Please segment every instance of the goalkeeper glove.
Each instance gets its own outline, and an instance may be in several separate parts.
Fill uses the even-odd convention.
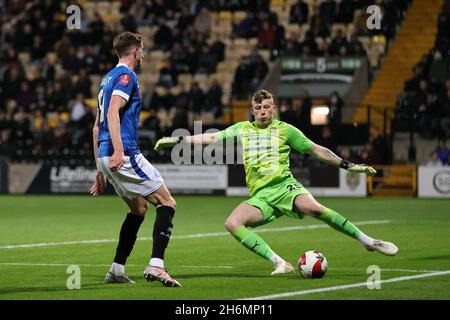
[[[183,138],[184,137],[181,136],[177,137],[164,137],[158,140],[154,148],[155,151],[158,151],[163,148],[167,148],[172,147],[180,143]]]
[[[340,165],[340,167],[347,170],[352,173],[364,173],[367,175],[374,176],[377,172],[375,169],[367,165],[363,164],[355,164],[346,160],[342,159]]]

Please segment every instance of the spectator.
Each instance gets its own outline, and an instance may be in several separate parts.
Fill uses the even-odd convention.
[[[339,2],[337,11],[336,22],[340,23],[344,23],[347,24],[352,23],[353,18],[355,9],[355,1],[351,0],[343,0]]]
[[[31,144],[31,140],[33,136],[31,130],[31,126],[29,116],[23,107],[18,107],[13,117],[12,133],[10,138],[14,145],[19,146],[23,146]]]
[[[94,19],[88,23],[88,30],[89,44],[95,45],[101,42],[103,39],[105,29],[105,25],[99,13],[95,11],[94,15]],[[122,26],[127,30],[131,31],[130,29],[126,28],[125,27],[122,21]]]
[[[206,44],[205,43],[202,47],[201,51],[198,58],[198,63],[196,72],[199,73],[203,73],[210,74],[214,72],[215,72],[216,61],[216,57],[210,52],[210,47]]]
[[[190,25],[193,21],[193,17],[190,14],[188,9],[186,5],[182,5],[178,17],[176,28],[180,30],[185,30],[189,24]]]
[[[194,82],[188,94],[188,110],[193,111],[196,115],[200,115],[201,111],[204,106],[204,93],[197,82]]]
[[[255,14],[251,11],[247,11],[247,16],[238,24],[233,24],[232,32],[232,36],[235,37],[240,37],[249,38],[254,37],[257,35],[258,31],[258,19]]]
[[[368,35],[368,31],[366,21],[364,14],[361,10],[356,10],[354,13],[353,21],[354,29],[354,34],[359,37],[360,36],[366,36]]]
[[[36,128],[35,137],[35,142],[36,140],[35,146],[32,150],[39,151],[44,151],[52,148],[53,143],[52,139],[53,135],[52,129],[50,127],[46,118],[42,118],[42,123],[39,128]]]
[[[280,119],[281,120],[292,125],[297,127],[298,126],[299,116],[300,106],[300,102],[296,101],[298,102],[292,101],[291,103],[286,99],[280,99],[279,107]]]
[[[292,23],[290,24],[296,23],[300,25],[305,24],[308,22],[309,11],[308,6],[303,0],[297,0],[297,2],[293,5],[291,7],[289,15],[289,23]]]
[[[446,164],[450,155],[450,149],[446,147],[446,141],[442,139],[440,139],[439,141],[438,139],[438,144],[435,150],[436,153],[438,157],[442,164]]]
[[[254,91],[268,72],[268,67],[266,63],[262,57],[257,49],[254,49],[248,57],[242,57],[241,62],[235,72],[234,80],[233,85],[233,92],[237,97],[242,98],[247,98],[249,91],[252,92]]]
[[[372,142],[374,153],[378,155],[379,156],[378,163],[383,164],[388,164],[390,159],[390,155],[389,146],[388,142],[385,136],[379,131],[377,131],[374,139]]]
[[[311,117],[312,99],[310,95],[308,90],[303,91],[303,96],[301,100],[300,115],[300,119],[301,123],[305,125],[307,127],[311,125]],[[293,103],[295,104],[295,100]]]
[[[329,25],[325,23],[324,19],[319,15],[315,14],[311,19],[310,24],[310,29],[307,34],[309,34],[309,36],[312,40],[313,42],[315,37],[319,37],[326,38],[330,36],[330,30]]]
[[[42,59],[45,55],[48,49],[46,48],[45,47],[43,43],[43,38],[39,35],[34,35],[33,38],[33,40],[31,48],[31,59],[35,61]]]
[[[418,117],[417,121],[418,123],[419,133],[424,137],[431,138],[436,135],[439,129],[440,116],[441,110],[441,106],[438,100],[436,95],[429,93],[427,96],[426,103],[420,104],[418,111]]]
[[[187,73],[189,72],[189,68],[187,64],[187,54],[185,50],[182,46],[180,42],[174,42],[172,49],[170,53],[169,59],[173,67],[177,72],[178,73]]]
[[[320,7],[320,15],[322,18],[325,25],[329,26],[335,21],[336,9],[336,2],[332,0],[325,0],[321,2]]]
[[[36,95],[34,91],[30,90],[29,84],[27,81],[23,81],[20,85],[20,91],[18,95],[17,102],[19,106],[24,108],[24,110],[28,110],[27,111],[35,109],[38,101]]]
[[[338,29],[336,36],[332,39],[329,50],[331,56],[334,56],[339,55],[341,48],[346,48],[348,44],[347,40],[344,35],[341,29]]]
[[[157,139],[160,135],[160,125],[158,117],[153,113],[150,116],[145,119],[142,125],[142,129],[149,132],[150,139],[153,141]]]
[[[419,105],[425,105],[427,102],[427,97],[429,94],[430,93],[428,89],[428,81],[425,79],[421,79],[419,82],[419,89],[416,95],[417,99],[418,100],[416,100]]]
[[[199,13],[196,17],[194,21],[194,29],[205,37],[209,37],[212,25],[212,19],[208,9],[206,7],[202,7],[204,8],[201,8]]]
[[[334,153],[338,152],[337,151],[337,144],[332,134],[330,127],[326,126],[323,126],[321,136],[319,144],[327,148],[333,152]]]
[[[198,57],[199,55],[195,47],[191,45],[189,45],[187,49],[187,58],[188,68],[190,73],[193,74],[196,72],[198,66],[199,60],[198,62]]]
[[[68,94],[67,90],[63,90],[61,83],[62,82],[56,81],[58,82],[54,82],[49,93],[49,98],[47,108],[48,111],[51,111],[64,110],[64,106],[65,106],[68,100]]]
[[[413,69],[413,71],[414,75],[412,79],[405,81],[404,88],[405,91],[418,91],[420,87],[420,81],[425,78],[425,75],[424,68],[423,64],[419,63]]]
[[[271,49],[274,47],[275,41],[275,33],[272,27],[268,21],[263,21],[260,29],[258,33],[258,47],[261,49]]]
[[[206,91],[205,104],[205,110],[208,111],[212,111],[214,114],[214,118],[216,119],[220,118],[223,114],[222,103],[222,93],[223,95],[222,89],[220,85],[216,79],[213,79],[213,80],[207,92]]]
[[[314,34],[310,31],[308,31],[305,36],[305,38],[303,42],[302,43],[302,52],[305,53],[307,54],[305,55],[315,55],[318,51],[318,47],[316,42],[314,38]],[[309,52],[305,52],[305,48],[307,51]]]
[[[326,103],[328,105],[329,109],[328,118],[328,122],[331,124],[340,124],[341,122],[342,109],[343,105],[343,101],[338,92],[334,91],[329,98]]]
[[[210,51],[215,57],[216,62],[220,62],[224,60],[225,56],[225,44],[220,40],[221,39],[216,37],[212,39],[213,41],[211,46]]]
[[[348,147],[346,146],[342,148],[339,154],[340,154],[341,158],[354,163],[355,161],[356,163],[357,159],[354,154],[354,152]]]
[[[350,39],[350,41],[347,46],[347,50],[349,55],[352,56],[366,56],[367,54],[362,44],[354,34],[353,34]]]
[[[285,48],[283,49],[281,55],[284,56],[299,56],[301,51],[301,44],[295,39],[291,38],[287,39],[287,40]]]
[[[188,120],[188,113],[185,111],[184,106],[177,106],[175,110],[174,115],[172,121],[172,127],[175,128],[185,128],[189,127]]]
[[[75,83],[73,88],[74,94],[81,93],[86,97],[90,98],[91,96],[91,89],[92,83],[88,76],[85,68],[81,68],[78,73],[78,78]]]
[[[18,96],[20,88],[20,84],[24,81],[24,77],[20,74],[18,66],[14,66],[10,69],[6,70],[3,79],[3,93],[4,99],[16,99]]]
[[[164,65],[160,70],[159,78],[157,84],[157,85],[169,88],[173,86],[177,85],[178,81],[177,79],[178,77],[177,69],[173,66],[170,60],[171,59],[168,59],[164,61]]]
[[[159,16],[157,20],[157,25],[158,29],[154,35],[153,41],[154,43],[153,50],[162,50],[164,51],[169,49],[172,45],[172,33],[171,28],[167,27],[165,18],[163,16]]]
[[[426,164],[427,167],[440,167],[444,166],[443,162],[440,160],[438,156],[436,151],[432,151],[430,155],[430,158]]]
[[[447,87],[448,85],[447,94],[443,102],[441,118],[440,123],[440,127],[442,131],[442,135],[444,139],[446,139],[450,138],[450,81],[447,81]]]
[[[137,23],[134,18],[133,15],[129,14],[127,14],[120,20],[123,30],[129,31],[132,32],[136,32],[137,30]]]
[[[83,93],[77,93],[75,99],[70,101],[69,101],[68,105],[70,112],[70,118],[71,122],[75,123],[79,121],[86,113],[86,108],[87,108],[84,102],[84,97]]]
[[[176,28],[178,21],[176,15],[175,17],[175,13],[172,9],[168,8],[165,13],[166,19],[166,25],[172,30]]]
[[[68,132],[66,128],[63,124],[58,124],[56,128],[53,130],[52,139],[52,143],[53,149],[60,149],[67,148],[67,147],[70,143],[70,138]]]

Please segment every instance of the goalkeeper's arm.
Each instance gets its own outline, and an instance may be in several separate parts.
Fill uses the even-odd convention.
[[[216,133],[200,134],[191,136],[187,136],[183,137],[182,136],[176,137],[165,137],[158,140],[154,148],[157,152],[158,151],[163,148],[167,148],[172,147],[181,142],[185,142],[189,144],[198,144],[207,145],[216,142],[219,138],[219,134],[217,131]]]
[[[364,164],[355,164],[346,160],[342,159],[327,148],[313,143],[312,147],[309,153],[321,161],[327,163],[331,165],[345,169],[353,173],[364,173],[368,175],[372,175],[372,176],[376,174],[376,170],[373,168]]]

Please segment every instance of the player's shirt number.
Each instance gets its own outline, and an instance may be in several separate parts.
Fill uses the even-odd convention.
[[[101,124],[104,120],[104,98],[103,89],[101,89],[98,95],[99,114],[99,121]]]

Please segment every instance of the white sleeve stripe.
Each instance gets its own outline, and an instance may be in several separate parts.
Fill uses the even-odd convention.
[[[127,102],[129,99],[129,95],[120,90],[114,90],[112,93],[112,95],[116,95],[120,96],[126,100]]]

